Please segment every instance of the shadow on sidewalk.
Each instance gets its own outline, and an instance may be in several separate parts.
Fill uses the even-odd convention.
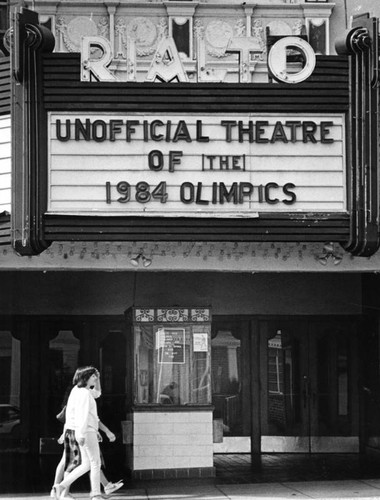
[[[345,480],[364,479],[375,479],[380,477],[380,459],[368,458],[355,454],[263,454],[259,463],[252,464],[250,454],[214,455],[214,463],[216,470],[216,477],[203,479],[177,479],[150,481],[132,481],[124,467],[123,460],[117,457],[106,456],[106,474],[109,480],[115,481],[123,478],[126,489],[136,489],[169,484],[181,486],[199,484],[221,484],[274,483],[280,482]],[[0,493],[49,493],[53,482],[55,469],[60,459],[59,455],[32,456],[28,454],[0,453]],[[81,492],[88,492],[90,488],[88,474],[75,482],[73,490]]]

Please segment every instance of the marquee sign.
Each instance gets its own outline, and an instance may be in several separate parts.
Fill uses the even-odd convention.
[[[292,84],[299,83],[310,77],[314,70],[316,61],[314,50],[308,42],[297,36],[289,36],[277,41],[270,49],[267,62],[269,71],[277,81]],[[110,68],[115,59],[110,42],[102,36],[83,36],[81,40],[81,80],[89,82],[93,81],[116,82],[120,78]],[[172,37],[165,37],[160,40],[146,77],[146,81],[159,82],[189,82],[188,78],[174,40]],[[240,82],[249,83],[248,70],[251,64],[251,55],[262,52],[262,48],[255,37],[231,37],[224,48],[224,53],[237,53],[239,57],[239,68]],[[223,81],[226,71],[222,69],[214,69],[206,68],[205,57],[205,46],[203,41],[199,39],[197,55],[197,66],[198,82],[207,81]],[[136,77],[136,62],[135,43],[133,39],[128,38],[128,69],[123,81],[134,81]],[[304,61],[300,68],[292,67],[290,72],[287,63],[289,50],[299,53]]]
[[[337,114],[328,115],[308,114],[207,114],[188,116],[177,114],[149,114],[49,113],[48,194],[48,213],[159,216],[190,216],[255,217],[261,212],[317,211],[341,212],[346,210],[344,116]]]
[[[245,61],[256,48],[252,40],[231,40],[225,50],[239,54],[240,79],[238,84],[220,84],[220,75],[213,74],[205,82],[203,65],[198,68],[198,83],[190,87],[185,78],[176,49],[168,38],[161,40],[148,72],[149,80],[142,83],[133,80],[133,43],[130,47],[131,65],[128,80],[123,82],[113,73],[112,52],[106,41],[97,39],[87,42],[87,55],[51,53],[54,45],[53,35],[40,25],[34,12],[21,9],[12,21],[12,229],[13,247],[22,255],[39,254],[54,241],[89,240],[138,241],[185,240],[238,241],[339,241],[352,255],[369,256],[379,249],[379,123],[377,113],[379,106],[379,40],[377,19],[360,18],[345,37],[338,52],[343,55],[314,57],[307,43],[289,38],[271,49],[268,66],[277,83],[248,83],[244,75]],[[299,72],[287,71],[287,51],[295,48],[301,53],[304,64]]]

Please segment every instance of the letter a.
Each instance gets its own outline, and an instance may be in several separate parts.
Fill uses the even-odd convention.
[[[146,77],[146,81],[161,82],[161,83],[178,82],[187,82],[188,80],[186,73],[184,69],[174,41],[173,37],[168,37],[161,40],[158,46],[152,62]]]

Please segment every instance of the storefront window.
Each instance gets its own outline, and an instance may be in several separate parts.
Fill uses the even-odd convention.
[[[297,344],[296,340],[291,338],[291,334],[283,334],[281,330],[278,330],[275,336],[268,340],[268,363],[267,367],[268,387],[268,422],[272,424],[276,427],[277,432],[285,433],[287,427],[297,422],[299,418],[299,403],[300,405],[297,371]]]
[[[52,420],[51,424],[58,425],[54,415],[61,409],[62,403],[66,393],[72,385],[73,376],[78,366],[78,357],[80,346],[80,341],[74,335],[72,331],[68,330],[61,330],[58,334],[49,344],[49,358],[50,364],[49,385],[49,398],[50,408],[54,409],[49,414]]]
[[[0,437],[6,437],[13,436],[17,430],[21,418],[20,413],[20,342],[12,336],[10,331],[0,331]]]
[[[135,351],[135,403],[142,404],[171,405],[211,404],[210,361],[210,324],[172,324],[156,324],[152,325],[138,324],[134,325]]]
[[[343,337],[341,337],[338,342],[338,412],[339,416],[347,416],[349,412],[348,411],[349,406],[348,395],[348,348],[346,339]]]
[[[101,343],[99,353],[99,367],[101,375],[102,397],[97,400],[99,417],[103,420],[110,429],[117,430],[120,426],[120,421],[125,420],[125,401],[126,395],[125,384],[126,368],[125,357],[126,343],[124,333],[120,330],[110,330]],[[115,445],[111,448],[115,449]]]
[[[223,423],[223,434],[226,436],[237,436],[242,434],[242,426],[241,375],[241,344],[240,340],[235,338],[230,331],[218,331],[216,337],[212,339],[212,365],[213,395],[212,399],[214,407],[214,419],[222,419]]]

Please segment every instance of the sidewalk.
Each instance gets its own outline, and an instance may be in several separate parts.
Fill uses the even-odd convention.
[[[253,499],[257,500],[282,499],[313,499],[324,500],[331,499],[336,500],[351,499],[355,498],[361,500],[368,499],[373,500],[380,499],[380,479],[367,479],[363,480],[325,481],[290,482],[276,483],[236,484],[221,484],[217,485],[204,483],[197,483],[193,485],[168,484],[162,485],[145,483],[141,488],[131,489],[123,489],[108,498],[114,500],[199,500],[203,499],[212,500],[244,500]],[[49,494],[24,494],[2,494],[0,497],[5,499],[30,500],[50,500]],[[82,492],[74,495],[78,500],[86,500],[90,497]]]

